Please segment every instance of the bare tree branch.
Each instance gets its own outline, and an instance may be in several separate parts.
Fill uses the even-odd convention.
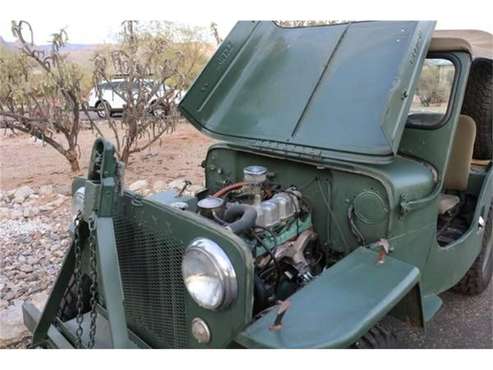
[[[77,172],[81,169],[77,158],[80,153],[78,146],[78,135],[80,131],[80,117],[81,99],[80,76],[75,68],[67,62],[65,57],[61,52],[68,39],[67,33],[63,30],[52,35],[51,47],[48,56],[44,51],[36,49],[33,30],[29,22],[22,21],[12,21],[12,31],[20,45],[20,54],[9,57],[0,57],[0,116],[9,118],[6,122],[11,129],[31,134],[51,146],[64,156],[70,164],[72,171]],[[64,144],[51,136],[54,131],[60,133],[65,140]]]
[[[122,43],[108,55],[100,53],[94,59],[95,69],[93,79],[95,84],[106,83],[115,95],[123,100],[125,107],[121,123],[123,134],[119,132],[110,114],[106,115],[108,125],[113,132],[119,158],[127,163],[132,154],[147,149],[164,134],[172,131],[177,120],[172,114],[176,112],[175,99],[178,87],[176,81],[181,82],[181,78],[177,68],[183,61],[181,54],[169,51],[170,44],[168,39],[139,32],[136,21],[127,21],[122,23]],[[120,76],[120,83],[112,85],[112,74]],[[173,87],[166,82],[173,78],[176,83]],[[99,99],[103,99],[102,92],[98,87]],[[163,60],[163,55],[170,56]]]

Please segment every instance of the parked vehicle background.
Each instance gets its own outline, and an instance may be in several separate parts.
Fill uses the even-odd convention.
[[[90,92],[87,100],[89,108],[95,110],[100,118],[106,118],[108,113],[111,115],[123,112],[126,104],[125,100],[128,92],[128,80],[124,78],[116,78],[109,81],[100,82],[97,86],[93,87]],[[166,85],[161,85],[154,95],[149,97],[147,104],[149,108],[149,112],[157,116],[168,116],[171,112],[172,106],[177,106],[184,94],[184,90],[174,89]],[[143,81],[150,91],[154,88],[155,82],[149,79]],[[131,90],[133,94],[137,94],[138,88],[136,87]],[[134,96],[135,100],[138,97]]]

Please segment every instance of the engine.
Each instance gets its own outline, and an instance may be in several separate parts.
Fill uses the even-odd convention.
[[[279,300],[284,300],[322,271],[326,258],[323,250],[320,246],[317,233],[313,229],[310,204],[296,187],[273,183],[268,180],[268,170],[261,166],[250,166],[245,168],[243,181],[225,187],[214,194],[200,200],[197,204],[197,213],[210,219],[240,236],[250,246],[255,263],[255,293],[254,312],[258,313],[274,304]]]

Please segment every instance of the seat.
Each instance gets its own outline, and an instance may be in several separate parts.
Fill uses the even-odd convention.
[[[439,215],[443,215],[452,210],[460,203],[460,198],[459,196],[450,194],[443,193],[440,195],[439,206]]]
[[[492,161],[490,160],[481,160],[473,159],[472,164],[474,166],[481,167],[485,167],[489,166]]]
[[[466,115],[460,115],[459,120],[454,139],[448,165],[445,173],[444,184],[444,189],[447,191],[463,192],[467,190],[473,155],[474,145],[476,134],[476,125],[473,119]],[[440,214],[444,214],[455,208],[460,202],[460,196],[445,193],[441,195],[439,202],[439,210]]]

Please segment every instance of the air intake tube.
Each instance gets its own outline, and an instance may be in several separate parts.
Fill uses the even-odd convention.
[[[257,213],[255,208],[247,205],[239,204],[233,204],[227,208],[224,214],[224,220],[230,224],[226,227],[236,234],[240,234],[250,229],[255,225],[257,217]]]

